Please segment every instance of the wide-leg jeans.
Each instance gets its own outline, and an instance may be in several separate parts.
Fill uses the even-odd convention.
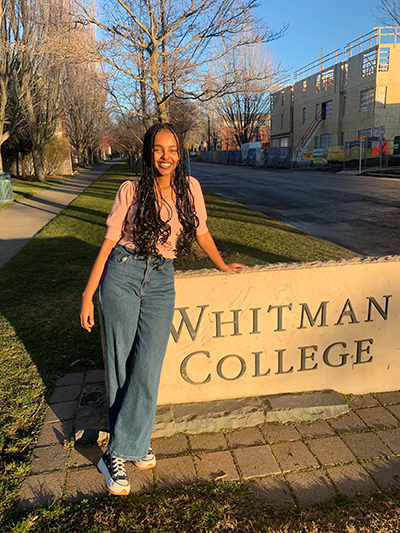
[[[99,302],[102,327],[102,336],[106,373],[110,438],[108,448],[113,455],[126,460],[139,460],[147,455],[153,427],[161,371],[173,319],[175,295],[174,282],[174,269],[172,259],[166,259],[162,266],[157,267],[151,258],[139,258],[134,250],[118,245],[109,256],[99,288]]]

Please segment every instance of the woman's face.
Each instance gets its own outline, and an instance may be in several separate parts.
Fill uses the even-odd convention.
[[[160,130],[155,137],[154,144],[153,159],[157,177],[167,176],[171,176],[178,164],[179,160],[179,149],[176,138],[170,130]]]

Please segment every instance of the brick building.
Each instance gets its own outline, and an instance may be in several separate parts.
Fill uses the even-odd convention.
[[[317,147],[322,147],[326,154],[329,147],[343,145],[347,141],[359,140],[360,136],[367,137],[384,137],[389,140],[400,134],[400,27],[380,27],[351,42],[342,49],[325,56],[295,72],[293,78],[285,80],[272,96],[271,127],[271,147],[294,146],[294,155],[301,156],[302,152]]]

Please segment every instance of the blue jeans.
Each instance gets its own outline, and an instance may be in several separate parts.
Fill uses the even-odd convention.
[[[99,302],[102,327],[102,336],[106,373],[110,438],[108,448],[112,454],[126,460],[139,460],[147,455],[153,428],[161,370],[167,346],[174,310],[175,291],[174,286],[174,269],[172,259],[166,259],[164,264],[157,269],[152,259],[139,259],[135,251],[118,244],[109,257],[99,288]]]

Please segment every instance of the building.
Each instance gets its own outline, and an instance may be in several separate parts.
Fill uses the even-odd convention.
[[[330,146],[343,146],[345,142],[358,140],[362,137],[383,137],[389,141],[400,134],[400,27],[380,27],[346,45],[343,50],[339,49],[327,55],[295,72],[292,78],[284,80],[272,96],[271,125],[271,147],[293,146],[295,156],[301,156],[304,151],[311,150],[315,147],[321,147],[326,155]]]

